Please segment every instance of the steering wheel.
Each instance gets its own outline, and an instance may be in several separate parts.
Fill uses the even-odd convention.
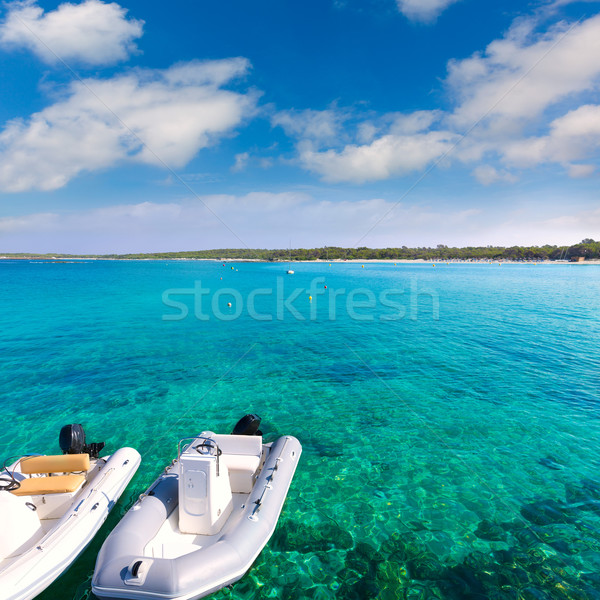
[[[214,449],[220,454],[217,444],[213,440],[209,439],[204,439],[202,443],[193,447],[199,454],[204,455],[212,455]]]

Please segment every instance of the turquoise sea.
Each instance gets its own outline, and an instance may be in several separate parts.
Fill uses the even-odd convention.
[[[119,518],[176,453],[177,439],[206,429],[227,433],[244,413],[259,413],[266,439],[292,433],[303,443],[303,454],[275,534],[246,577],[212,597],[216,599],[522,599],[599,599],[600,591],[600,265],[473,264],[313,263],[295,264],[293,276],[280,264],[179,261],[88,261],[58,262],[0,261],[0,348],[1,458],[27,452],[58,453],[58,434],[62,424],[83,423],[89,441],[106,441],[108,450],[130,444],[142,453],[143,464],[93,543],[63,577],[39,597],[44,600],[93,598],[90,582],[98,547]]]

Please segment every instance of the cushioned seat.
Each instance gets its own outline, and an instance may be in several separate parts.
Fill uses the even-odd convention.
[[[68,493],[76,491],[85,481],[85,477],[82,475],[69,474],[71,475],[59,475],[55,476],[30,478],[22,480],[18,489],[12,491],[13,494],[18,496],[47,494],[60,493]]]
[[[88,471],[90,467],[90,459],[89,454],[67,454],[65,455],[51,455],[26,457],[21,460],[21,472],[25,474],[56,473],[64,473],[84,471]]]

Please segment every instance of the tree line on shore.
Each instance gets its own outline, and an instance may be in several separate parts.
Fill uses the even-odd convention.
[[[353,260],[466,260],[500,260],[523,261],[558,260],[570,260],[575,257],[584,257],[588,259],[600,259],[600,242],[587,238],[577,244],[569,246],[546,245],[542,246],[520,246],[450,247],[440,244],[435,247],[406,247],[376,249],[367,247],[347,248],[330,246],[308,249],[218,249],[193,251],[92,255],[77,255],[57,254],[35,255],[24,253],[3,254],[8,257],[21,257],[90,258],[124,259],[200,259],[229,260],[233,259],[270,261]]]

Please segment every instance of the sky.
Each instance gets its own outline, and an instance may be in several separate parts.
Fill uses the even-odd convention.
[[[8,1],[0,6],[0,253],[22,252],[95,254],[233,248],[366,247],[575,244],[584,238],[600,239],[600,1],[588,0],[304,0],[301,4],[277,0],[202,2],[192,0],[54,1]]]

